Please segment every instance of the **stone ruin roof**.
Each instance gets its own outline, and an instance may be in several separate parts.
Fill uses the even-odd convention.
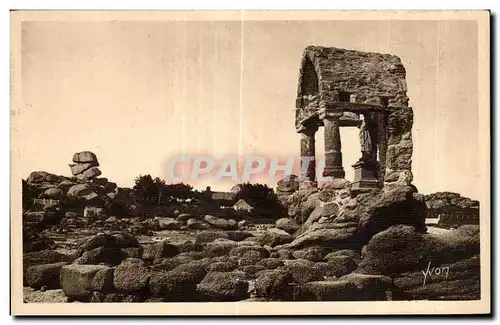
[[[356,102],[378,108],[386,100],[388,105],[399,106],[408,106],[407,87],[405,79],[406,71],[399,57],[393,55],[342,49],[333,47],[307,46],[303,53],[300,66],[297,94],[296,108],[311,111],[332,108],[341,101],[341,93],[345,92],[356,95]]]

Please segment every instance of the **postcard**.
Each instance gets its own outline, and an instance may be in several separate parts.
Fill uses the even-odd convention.
[[[11,314],[16,315],[247,315],[490,314],[490,244],[490,43],[488,11],[25,11],[11,11]]]

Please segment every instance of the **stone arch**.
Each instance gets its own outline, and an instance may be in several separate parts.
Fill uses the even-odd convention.
[[[313,64],[310,59],[306,57],[302,68],[302,72],[301,95],[317,95],[319,91],[318,82],[318,77]]]
[[[315,58],[314,52],[306,48],[302,56],[299,72],[297,97],[298,101],[296,107],[300,109],[303,105],[301,100],[303,96],[308,96],[310,95],[315,96],[322,97],[322,91],[321,82],[322,74],[321,69],[316,57]]]

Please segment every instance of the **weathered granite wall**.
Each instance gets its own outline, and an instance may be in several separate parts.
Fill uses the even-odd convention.
[[[413,112],[410,107],[399,107],[395,108],[390,108],[388,119],[388,143],[385,161],[385,177],[384,179],[385,185],[410,185],[413,179],[413,176],[411,171],[413,146],[412,138]]]

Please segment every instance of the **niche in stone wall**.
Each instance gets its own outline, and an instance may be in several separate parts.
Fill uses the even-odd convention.
[[[302,72],[302,81],[301,85],[302,87],[301,92],[303,96],[314,96],[318,94],[318,78],[313,64],[308,57],[305,61]]]
[[[339,101],[342,102],[350,102],[351,100],[351,93],[349,92],[344,91],[340,91],[339,94]]]

